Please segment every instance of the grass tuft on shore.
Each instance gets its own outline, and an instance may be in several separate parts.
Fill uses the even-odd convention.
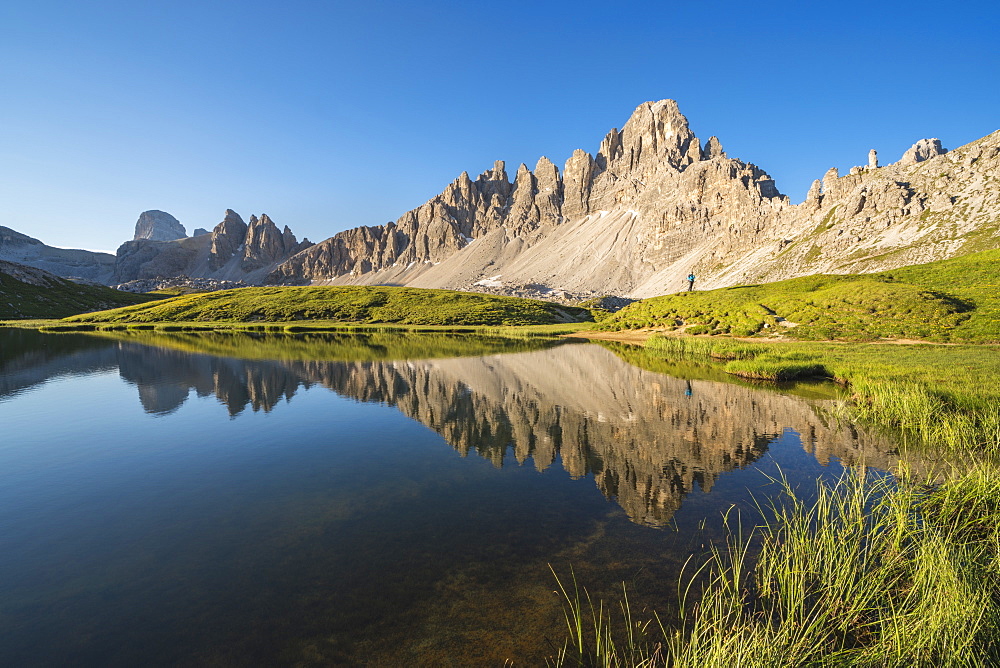
[[[744,535],[734,519],[726,544],[712,548],[706,561],[681,584],[680,627],[666,627],[656,616],[638,622],[625,597],[620,603],[621,619],[613,619],[603,603],[582,602],[578,589],[561,588],[570,634],[552,666],[669,666],[673,668],[807,666],[933,667],[946,666],[995,666],[1000,659],[1000,480],[995,469],[984,465],[937,485],[849,470],[837,484],[818,482],[813,501],[806,502],[785,482],[783,495],[766,511],[764,524]]]

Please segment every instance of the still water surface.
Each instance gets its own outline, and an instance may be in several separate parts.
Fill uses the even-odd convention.
[[[754,501],[777,491],[769,479],[782,473],[805,488],[863,457],[869,465],[884,466],[895,456],[891,444],[830,418],[833,390],[804,386],[785,391],[729,382],[695,366],[664,368],[635,350],[579,343],[521,342],[450,336],[262,336],[207,334],[59,335],[0,329],[0,665],[128,666],[133,665],[504,665],[537,665],[563,641],[561,610],[548,564],[610,600],[627,581],[633,605],[670,613],[681,564],[717,533],[722,513],[734,505],[752,519]]]

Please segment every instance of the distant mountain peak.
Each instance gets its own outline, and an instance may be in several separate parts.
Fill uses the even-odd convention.
[[[139,215],[135,228],[134,240],[145,239],[156,241],[168,241],[187,237],[186,229],[175,217],[168,213],[157,210],[148,210]]]

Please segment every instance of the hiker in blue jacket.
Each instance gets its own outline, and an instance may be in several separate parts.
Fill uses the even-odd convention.
[[[692,272],[687,278],[687,279],[689,283],[688,290],[689,292],[693,290],[693,287],[695,279],[695,276]]]

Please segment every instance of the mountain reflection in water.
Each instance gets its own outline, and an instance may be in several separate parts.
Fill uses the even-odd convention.
[[[862,460],[885,469],[898,457],[892,445],[831,417],[832,400],[812,400],[738,384],[675,378],[627,364],[612,352],[598,345],[479,339],[464,337],[398,335],[310,337],[317,355],[335,359],[308,359],[301,351],[304,337],[225,335],[196,336],[130,335],[122,340],[77,335],[47,336],[24,333],[19,342],[9,337],[0,367],[0,399],[57,376],[118,367],[121,378],[135,386],[146,413],[170,415],[187,401],[192,391],[199,397],[215,396],[234,418],[248,409],[268,412],[317,385],[358,401],[384,403],[437,432],[463,456],[473,451],[500,467],[512,460],[543,471],[558,462],[574,478],[591,475],[604,496],[617,502],[635,523],[664,527],[695,486],[708,492],[721,474],[754,463],[787,428],[801,434],[803,446],[825,464],[833,456],[848,465]],[[239,354],[263,348],[276,357],[285,351],[290,359],[249,359],[190,352],[201,349]],[[422,350],[429,354],[437,350],[452,356],[467,350],[471,356],[405,360]]]

